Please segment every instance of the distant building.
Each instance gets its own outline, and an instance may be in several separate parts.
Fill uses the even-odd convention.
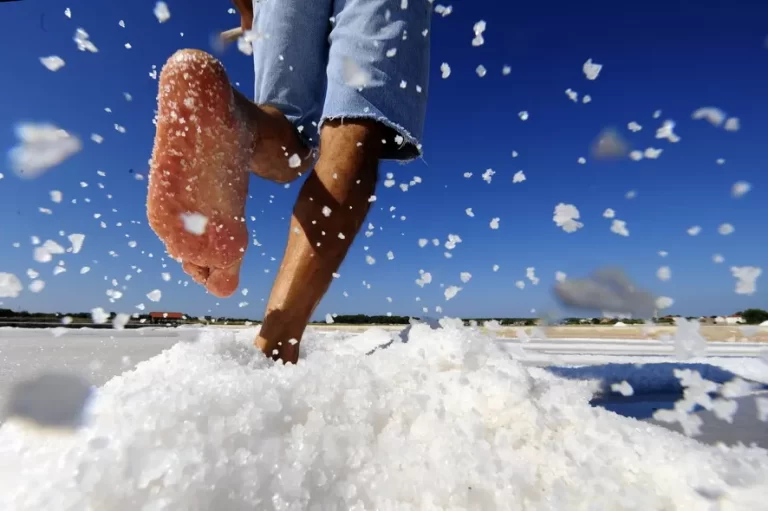
[[[737,314],[724,317],[720,316],[714,319],[716,324],[725,325],[731,325],[742,324],[746,322],[741,315]]]
[[[183,313],[175,312],[150,312],[150,324],[177,324],[182,322],[185,320],[185,316]]]

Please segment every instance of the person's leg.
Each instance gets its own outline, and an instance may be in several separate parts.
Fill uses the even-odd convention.
[[[334,8],[335,25],[330,35],[331,45],[327,72],[328,83],[320,134],[320,159],[304,185],[294,209],[287,248],[268,303],[264,321],[256,343],[266,354],[287,362],[296,362],[299,354],[299,341],[312,314],[331,283],[333,274],[342,262],[369,209],[369,198],[374,192],[379,159],[409,160],[421,154],[418,140],[423,128],[428,80],[428,37],[421,33],[429,28],[430,4],[414,2],[405,10],[393,10],[393,2],[386,0],[336,0]],[[349,84],[350,68],[369,74],[372,79],[361,88],[359,83]],[[389,57],[392,48],[399,48],[394,57]],[[327,217],[322,210],[326,207],[331,210]]]
[[[254,31],[262,35],[253,42],[256,77],[255,105],[232,87],[221,63],[211,55],[195,50],[182,50],[173,55],[163,68],[159,83],[157,129],[151,165],[147,207],[149,224],[165,244],[170,255],[182,262],[184,270],[216,296],[229,296],[237,289],[241,262],[248,244],[244,213],[250,170],[263,178],[282,183],[296,179],[313,164],[312,141],[300,132],[304,123],[317,125],[324,92],[328,21],[331,10],[330,0],[309,2],[303,10],[286,1],[263,0],[254,14]],[[287,42],[296,40],[293,29],[301,29],[301,44]],[[184,221],[194,214],[192,223]]]
[[[338,121],[326,123],[321,130],[320,157],[313,172],[309,175],[301,190],[294,208],[286,250],[270,296],[262,328],[257,339],[257,344],[266,354],[294,364],[298,357],[298,345],[310,316],[330,285],[333,273],[337,271],[362,224],[370,206],[369,198],[374,192],[383,137],[388,129],[373,121],[360,120],[342,124]]]

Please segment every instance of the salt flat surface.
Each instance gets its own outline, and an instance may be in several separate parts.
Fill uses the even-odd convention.
[[[520,354],[478,331],[445,322],[442,330],[413,326],[407,343],[396,343],[367,357],[362,354],[397,335],[376,327],[356,335],[311,332],[305,341],[301,364],[287,367],[272,364],[250,346],[255,330],[207,330],[193,343],[196,334],[177,330],[87,333],[52,340],[60,356],[73,350],[78,356],[58,360],[69,368],[88,367],[92,355],[117,358],[90,374],[95,379],[107,377],[108,371],[121,372],[119,359],[131,350],[135,359],[150,357],[97,390],[86,412],[86,426],[72,432],[43,431],[13,419],[0,426],[0,509],[29,510],[58,509],[496,509],[693,509],[762,509],[768,489],[768,451],[760,448],[709,446],[662,428],[589,406],[595,385],[557,377],[542,368],[522,364]],[[3,369],[23,365],[40,354],[41,332],[2,332]],[[7,349],[31,358],[12,361]],[[37,349],[22,349],[24,335]]]

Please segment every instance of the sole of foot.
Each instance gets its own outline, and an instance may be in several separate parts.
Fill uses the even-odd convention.
[[[159,82],[157,128],[151,163],[147,207],[149,224],[165,244],[169,254],[181,262],[185,272],[215,296],[224,297],[232,295],[238,287],[240,266],[248,243],[248,235],[244,215],[249,179],[248,165],[251,157],[252,135],[235,103],[232,87],[221,63],[209,54],[194,50],[181,50],[173,55],[163,68]]]

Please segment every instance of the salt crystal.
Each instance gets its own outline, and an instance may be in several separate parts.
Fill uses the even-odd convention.
[[[610,228],[611,232],[618,234],[622,236],[629,236],[629,232],[626,226],[626,222],[618,219],[614,219]]]
[[[440,67],[441,72],[441,76],[443,79],[447,79],[450,75],[451,73],[451,69],[448,63],[442,63]]]
[[[583,223],[577,221],[580,217],[579,210],[572,204],[559,203],[555,208],[553,217],[553,221],[557,226],[562,228],[567,233],[572,233],[583,227]]]
[[[301,164],[301,159],[298,154],[294,154],[289,157],[288,163],[290,168],[298,168]]]
[[[103,141],[103,137],[95,133],[94,133],[92,134],[91,135],[91,140],[96,143],[100,145]]]
[[[376,263],[375,258],[370,255],[366,255],[365,259],[367,264],[372,265]]]
[[[153,302],[157,302],[161,299],[162,295],[162,293],[159,289],[155,289],[146,295],[149,300]]]
[[[4,272],[0,272],[0,298],[13,298],[18,297],[23,288],[22,283],[15,274]]]
[[[64,13],[66,17],[71,19],[72,15],[71,10],[69,7],[67,7],[64,12]]]
[[[472,217],[474,217],[475,216],[473,211],[472,208],[466,208],[465,212],[467,216]]]
[[[657,139],[666,139],[673,143],[679,142],[680,137],[673,132],[675,125],[674,121],[668,120],[663,123],[661,127],[657,129],[656,136]]]
[[[758,267],[750,266],[737,267],[735,266],[730,268],[732,274],[737,280],[735,291],[737,294],[748,295],[753,295],[756,291],[756,281],[762,273],[762,269]]]
[[[126,325],[130,319],[130,315],[125,313],[118,313],[115,317],[112,322],[113,326],[116,330],[123,330]]]
[[[718,254],[714,254],[716,255],[713,255],[713,262],[718,263],[722,263],[726,260],[725,259],[722,255]]]
[[[741,197],[750,191],[752,187],[751,184],[745,181],[739,181],[733,184],[731,189],[731,193],[732,197],[737,198]]]
[[[732,234],[735,230],[735,229],[732,224],[727,223],[723,223],[725,224],[721,224],[718,228],[718,233],[722,235],[728,235]]]
[[[566,280],[567,276],[564,272],[558,271],[556,271],[555,274],[555,280],[559,282],[563,282]]]
[[[565,90],[565,93],[571,101],[576,102],[578,102],[578,93],[570,88],[569,88]]]
[[[472,276],[471,273],[467,272],[461,272],[460,275],[460,280],[464,283],[468,283]]]
[[[581,164],[585,164],[586,162],[586,158],[582,157],[579,157],[577,160],[578,163]]]
[[[603,66],[601,64],[593,63],[591,58],[584,63],[582,68],[585,75],[588,80],[595,80],[599,75]]]
[[[89,40],[89,36],[87,32],[81,28],[78,28],[73,39],[76,43],[78,50],[83,51],[87,51],[93,53],[99,52],[98,50],[91,40]]]
[[[182,213],[180,216],[184,225],[184,229],[188,232],[198,236],[205,233],[208,222],[208,218],[204,215],[194,212],[196,213]]]
[[[170,19],[171,15],[168,7],[166,2],[158,1],[155,6],[153,12],[159,23],[163,23]]]
[[[644,153],[643,153],[645,158],[652,159],[656,159],[659,157],[663,150],[662,149],[658,149],[651,147],[649,147],[645,149]]]
[[[486,68],[482,65],[478,65],[476,69],[476,74],[480,77],[482,78],[483,77],[487,74],[487,72]]]
[[[693,226],[687,230],[687,232],[690,236],[694,236],[698,235],[701,231],[702,228],[699,226]]]
[[[529,113],[526,111],[520,111],[518,114],[519,118],[523,121],[526,121],[529,117]]]
[[[85,266],[81,268],[80,273],[81,274],[85,274],[89,272],[91,267]]]
[[[500,218],[496,217],[497,218],[493,218],[490,223],[490,228],[495,230],[499,228],[499,226]]]
[[[631,396],[634,394],[634,390],[630,384],[626,381],[621,381],[623,382],[611,384],[611,390],[618,393],[622,394],[624,396]]]
[[[714,126],[718,127],[724,122],[726,115],[723,111],[717,108],[713,107],[702,107],[693,112],[692,119],[697,120],[705,119]]]
[[[482,179],[488,183],[489,184],[490,184],[492,180],[492,176],[496,173],[495,171],[489,168],[482,175]]]
[[[61,57],[55,56],[41,57],[40,62],[49,70],[54,72],[60,69],[65,66],[65,62]]]
[[[506,76],[510,74],[511,72],[511,67],[507,65],[504,65],[502,68],[502,75]]]
[[[457,286],[449,286],[449,287],[445,289],[444,294],[446,301],[450,300],[455,297],[462,288]]]
[[[525,181],[526,177],[525,173],[521,170],[515,173],[513,177],[513,183],[520,183]]]
[[[663,266],[659,268],[658,269],[656,273],[658,279],[663,281],[667,281],[670,280],[671,276],[671,269],[667,266]]]
[[[34,280],[28,287],[29,290],[34,293],[37,293],[43,290],[45,286],[45,282],[41,280],[37,279],[39,280]]]
[[[16,126],[16,135],[19,140],[19,144],[10,150],[9,155],[11,166],[20,177],[33,178],[40,176],[43,172],[61,163],[81,150],[82,146],[80,140],[66,131],[50,124],[21,123]]]
[[[515,282],[515,286],[520,289],[524,289],[526,285],[524,281],[520,280],[519,280]]]
[[[737,118],[734,117],[727,119],[723,128],[727,131],[734,132],[739,130],[740,128],[740,120]]]
[[[333,316],[329,313],[325,315],[325,322],[328,324],[333,324],[334,322]]]
[[[632,121],[630,122],[629,122],[627,126],[630,131],[635,132],[642,130],[642,126],[637,123],[638,122]]]

